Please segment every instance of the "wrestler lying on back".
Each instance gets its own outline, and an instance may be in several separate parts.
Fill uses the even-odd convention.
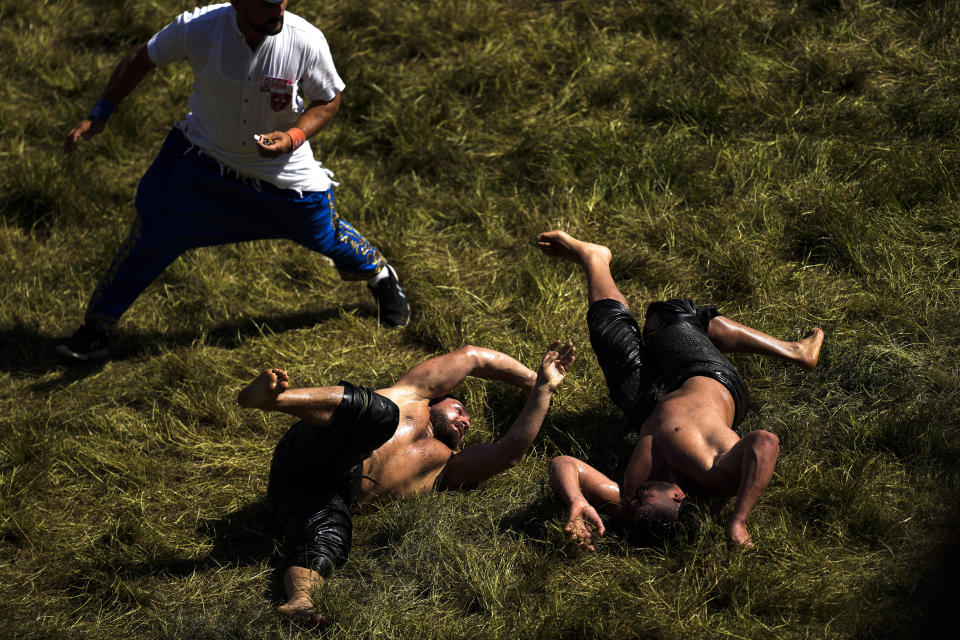
[[[277,367],[263,372],[238,394],[238,402],[242,407],[284,412],[301,419],[280,439],[272,460],[267,499],[284,537],[283,589],[288,600],[277,609],[279,614],[305,626],[324,626],[330,622],[312,605],[311,590],[345,561],[352,542],[352,511],[379,498],[397,498],[438,488],[469,488],[518,464],[537,436],[553,394],[574,361],[574,346],[556,341],[547,350],[536,373],[513,358],[493,350],[470,346],[418,363],[391,386],[377,391],[347,383],[329,387],[291,389],[288,375]],[[493,444],[473,444],[457,452],[470,426],[470,416],[459,399],[447,395],[469,375],[509,383],[527,390],[526,404],[505,435]]]
[[[597,510],[642,527],[676,521],[688,492],[717,497],[735,497],[734,513],[725,529],[731,545],[753,545],[746,527],[747,517],[771,479],[780,449],[777,436],[761,429],[740,437],[734,430],[743,418],[750,397],[743,379],[721,352],[746,352],[776,357],[810,371],[816,366],[824,336],[819,328],[812,329],[801,341],[785,342],[721,316],[715,307],[696,306],[689,300],[654,301],[648,307],[642,333],[609,272],[611,253],[607,247],[580,241],[560,230],[538,234],[536,243],[546,255],[561,257],[582,266],[586,274],[590,307],[587,317],[592,342],[612,399],[640,435],[626,469],[622,486],[581,460],[563,455],[551,460],[551,481],[555,492],[569,507],[566,531],[583,546],[591,548],[592,534],[603,535],[604,527]]]

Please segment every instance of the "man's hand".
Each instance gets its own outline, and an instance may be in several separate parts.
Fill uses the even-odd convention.
[[[728,524],[726,530],[729,548],[751,548],[755,546],[746,528],[745,522],[733,520]]]
[[[595,531],[598,538],[604,534],[605,528],[599,514],[586,500],[573,504],[570,509],[567,523],[564,527],[564,531],[569,535],[571,540],[575,541],[580,547],[593,552],[592,535]]]
[[[535,386],[544,386],[552,392],[559,386],[575,360],[575,348],[572,343],[568,342],[557,351],[560,341],[554,341],[550,346],[543,357],[542,363],[537,371],[537,376]]]
[[[293,148],[293,142],[291,136],[285,132],[277,131],[269,133],[259,133],[260,139],[256,141],[258,154],[263,157],[268,158],[274,158],[292,152]]]
[[[80,139],[88,140],[100,133],[105,129],[105,122],[97,118],[85,119],[81,121],[70,130],[66,137],[64,145],[64,153],[69,154],[75,150]]]

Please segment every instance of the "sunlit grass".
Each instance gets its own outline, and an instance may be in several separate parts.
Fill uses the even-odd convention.
[[[114,359],[100,366],[68,366],[54,358],[54,340],[77,327],[87,298],[129,227],[136,184],[170,125],[184,114],[192,76],[184,65],[159,70],[118,110],[105,134],[69,158],[60,152],[64,135],[96,99],[119,56],[192,2],[0,1],[0,53],[5,76],[0,103],[0,482],[0,638],[300,638],[271,614],[278,601],[274,550],[263,503],[271,448],[292,420],[237,409],[235,392],[263,366],[283,365],[298,386],[345,379],[385,386],[425,357],[471,343],[502,349],[532,366],[549,340],[569,337],[581,348],[576,367],[560,390],[535,448],[520,466],[471,493],[423,496],[356,517],[354,552],[317,597],[336,622],[328,637],[465,638],[861,638],[919,636],[953,598],[960,452],[960,234],[960,10],[955,3],[848,0],[489,1],[293,2],[289,7],[324,30],[347,88],[339,116],[314,142],[320,158],[336,172],[339,211],[375,242],[398,268],[415,311],[412,325],[398,333],[378,329],[370,295],[299,246],[273,241],[198,250],[176,261],[123,317]],[[733,358],[751,386],[753,408],[743,427],[777,432],[783,449],[774,479],[750,522],[757,550],[728,554],[721,530],[731,505],[701,503],[688,534],[659,548],[631,548],[615,526],[593,555],[568,547],[560,535],[561,510],[550,494],[545,463],[555,453],[581,454],[616,477],[631,448],[587,341],[583,279],[570,265],[546,260],[532,246],[535,232],[556,227],[612,247],[614,275],[638,312],[647,300],[676,295],[716,303],[728,316],[789,339],[818,324],[828,333],[820,367],[810,375],[752,355]],[[474,412],[474,442],[502,433],[522,404],[515,390],[470,380],[460,390]]]

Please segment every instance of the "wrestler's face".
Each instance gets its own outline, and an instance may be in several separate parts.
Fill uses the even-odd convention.
[[[686,496],[679,486],[670,483],[660,486],[642,489],[635,498],[631,499],[631,504],[634,508],[634,521],[645,518],[668,522],[676,522],[679,517],[680,509]]]
[[[240,20],[253,31],[262,35],[271,36],[280,33],[283,27],[283,16],[287,4],[287,0],[277,3],[273,3],[266,0],[232,0],[232,4]]]
[[[430,419],[435,437],[452,449],[456,449],[460,445],[470,426],[470,417],[460,401],[454,398],[447,398],[430,406]]]

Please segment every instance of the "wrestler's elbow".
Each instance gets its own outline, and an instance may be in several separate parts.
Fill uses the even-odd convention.
[[[776,461],[780,452],[779,438],[773,433],[764,430],[761,430],[750,433],[753,440],[753,448],[758,457],[770,459]]]
[[[505,469],[509,469],[514,467],[518,465],[523,459],[526,453],[526,450],[522,450],[524,451],[518,453],[514,453],[505,457],[503,462]]]
[[[486,363],[488,350],[471,344],[467,344],[457,349],[453,353],[470,363],[475,370]]]
[[[512,468],[518,465],[524,458],[529,448],[529,444],[519,444],[505,443],[500,452],[500,463],[504,470]]]

